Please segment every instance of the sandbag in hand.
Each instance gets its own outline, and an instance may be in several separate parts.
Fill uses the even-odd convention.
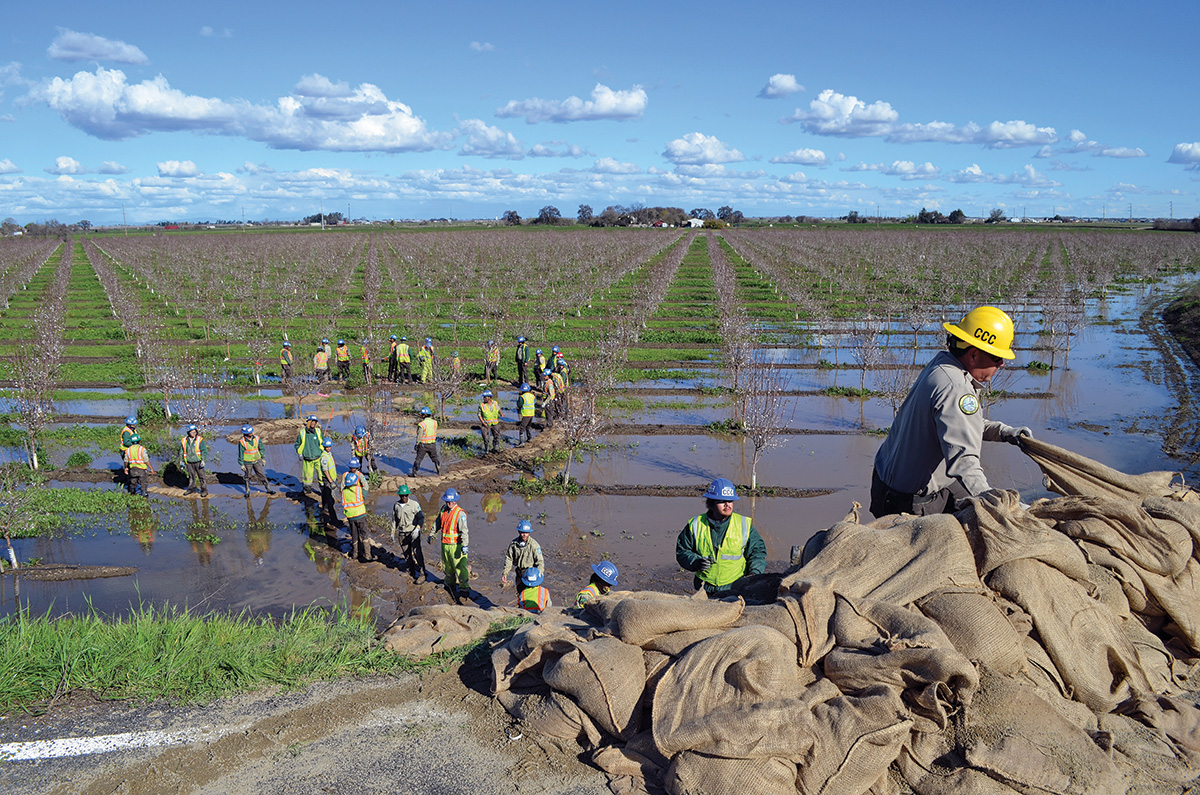
[[[707,557],[702,557],[699,561],[697,571],[701,573],[707,572],[712,566],[714,561]]]
[[[1019,427],[1010,427],[1006,432],[1003,440],[1011,444],[1019,445],[1022,437],[1033,438],[1032,429],[1026,426]]]

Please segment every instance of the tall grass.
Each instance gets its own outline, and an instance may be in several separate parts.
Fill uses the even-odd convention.
[[[143,605],[126,618],[104,617],[94,611],[82,615],[56,618],[47,615],[32,617],[23,611],[0,622],[0,712],[43,707],[67,692],[81,690],[105,699],[164,699],[182,703],[204,701],[265,686],[298,687],[317,680],[397,672],[416,668],[414,663],[385,649],[376,639],[375,625],[365,616],[308,607],[280,621],[248,614],[197,616],[184,609]]]

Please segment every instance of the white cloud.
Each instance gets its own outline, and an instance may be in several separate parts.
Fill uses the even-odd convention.
[[[0,173],[5,175],[10,174],[21,173],[22,169],[17,166],[8,158],[0,159]]]
[[[1097,156],[1116,158],[1138,158],[1147,156],[1145,152],[1140,148],[1116,147],[1109,147],[1097,152]]]
[[[809,148],[802,148],[789,152],[784,155],[771,158],[769,162],[776,164],[794,164],[814,166],[820,166],[828,164],[828,159],[826,155],[822,150]]]
[[[169,178],[194,177],[199,175],[199,169],[193,161],[188,160],[182,161],[170,160],[157,163],[158,172],[160,177]]]
[[[597,173],[608,174],[633,174],[640,173],[641,169],[635,164],[631,163],[623,163],[609,157],[604,157],[596,160],[592,170]]]
[[[78,161],[73,158],[66,156],[61,156],[56,158],[55,165],[44,170],[48,173],[59,175],[73,175],[87,173]]]
[[[945,179],[950,182],[964,184],[977,183],[1000,184],[1013,184],[1038,188],[1059,187],[1063,184],[1053,180],[1040,173],[1031,165],[1027,164],[1020,170],[1007,175],[985,173],[977,163],[949,175]]]
[[[490,43],[486,42],[472,41],[469,46],[472,51],[479,53],[490,52],[495,50],[494,46]]]
[[[522,159],[524,155],[524,147],[520,140],[508,132],[487,124],[481,120],[471,119],[460,123],[458,132],[468,137],[458,154],[489,158]]]
[[[1053,153],[1052,147],[1048,145],[1043,145],[1033,156],[1034,158],[1045,159],[1052,157]]]
[[[676,173],[687,177],[698,179],[758,179],[766,174],[762,170],[746,171],[737,171],[720,164],[708,163],[692,165],[684,164],[676,167]]]
[[[255,164],[249,161],[245,161],[242,166],[237,169],[238,172],[250,174],[270,174],[275,173],[273,168],[264,163],[262,164]]]
[[[140,65],[149,63],[147,56],[137,47],[124,42],[111,40],[94,34],[78,32],[59,27],[58,35],[47,49],[47,53],[52,59],[68,61],[104,61]]]
[[[590,156],[590,152],[584,148],[559,140],[536,144],[529,152],[530,157],[541,157],[545,158],[556,157],[570,157],[574,158]]]
[[[233,34],[231,28],[223,28],[219,33],[215,31],[213,27],[206,25],[200,28],[199,34],[203,37],[208,37],[219,36],[223,38],[231,38]]]
[[[96,173],[108,175],[118,175],[128,173],[128,168],[116,161],[103,161],[100,166],[96,171]]]
[[[81,71],[69,79],[55,78],[32,90],[31,97],[43,101],[72,125],[96,137],[121,141],[155,131],[190,131],[244,137],[278,149],[393,152],[424,151],[448,145],[452,135],[431,132],[406,104],[390,100],[377,87],[364,82],[345,96],[303,95],[281,97],[274,106],[188,95],[170,87],[163,75],[130,85],[122,71],[100,68],[93,73]],[[340,85],[315,74],[299,81],[305,91],[340,92]]]
[[[1200,142],[1193,142],[1191,143],[1182,143],[1176,144],[1167,162],[1181,164],[1192,164],[1193,166],[1200,165]]]
[[[294,92],[300,96],[316,98],[346,98],[351,97],[355,94],[348,83],[344,81],[335,82],[320,74],[315,73],[303,76],[294,87]]]
[[[698,132],[693,132],[667,143],[663,156],[676,165],[699,165],[713,163],[741,162],[746,159],[739,150],[730,147],[714,136],[708,136]]]
[[[892,176],[898,176],[905,180],[930,179],[937,177],[940,173],[940,169],[929,162],[922,164],[917,164],[911,161],[902,161],[898,160],[889,165],[881,163],[877,164],[869,164],[862,161],[856,165],[842,170],[854,172],[859,171],[873,171]]]
[[[1010,148],[1022,146],[1038,146],[1057,142],[1058,138],[1054,128],[1038,126],[1019,120],[1005,122],[995,121],[982,126],[973,122],[960,126],[938,121],[926,123],[899,123],[899,114],[889,103],[882,101],[867,104],[856,97],[825,89],[811,102],[807,111],[799,109],[782,121],[799,123],[803,129],[813,134],[840,137],[882,137],[891,142],[904,143],[932,142],[951,143],[974,143],[993,148]]]
[[[1073,143],[1081,143],[1087,141],[1087,136],[1081,131],[1073,128],[1066,137],[1066,141]]]
[[[767,83],[757,96],[761,98],[782,98],[791,94],[804,91],[804,86],[798,83],[794,75],[780,73],[770,77]]]
[[[548,121],[561,123],[575,121],[614,120],[626,120],[642,117],[648,103],[648,97],[644,89],[638,85],[627,91],[621,90],[615,91],[598,82],[592,92],[590,101],[574,96],[560,102],[535,98],[519,101],[513,100],[495,111],[496,116],[503,118],[525,117],[527,123],[532,124]]]

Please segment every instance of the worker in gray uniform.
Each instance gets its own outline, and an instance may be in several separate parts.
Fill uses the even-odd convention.
[[[1010,317],[997,307],[983,306],[971,310],[957,324],[945,323],[948,350],[939,352],[924,368],[911,388],[874,460],[870,510],[875,517],[903,513],[921,515],[954,512],[957,501],[991,489],[980,463],[982,441],[1001,441],[1017,444],[1022,436],[1032,437],[1031,429],[983,419],[979,391],[1007,361],[1013,359],[1014,326]]]

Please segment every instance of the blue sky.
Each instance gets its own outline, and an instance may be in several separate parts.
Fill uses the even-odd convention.
[[[496,217],[510,208],[527,217],[552,204],[572,218],[579,207],[642,204],[714,209],[726,204],[749,215],[913,214],[922,207],[977,216],[999,206],[1010,215],[1194,216],[1200,213],[1200,104],[1196,100],[1198,5],[1192,3],[1030,2],[926,4],[692,3],[653,7],[644,4],[380,3],[339,4],[215,2],[185,6],[135,2],[48,2],[24,6],[19,20],[0,35],[0,216],[29,220],[119,222],[123,205],[129,221],[296,218],[325,209],[367,218]]]

